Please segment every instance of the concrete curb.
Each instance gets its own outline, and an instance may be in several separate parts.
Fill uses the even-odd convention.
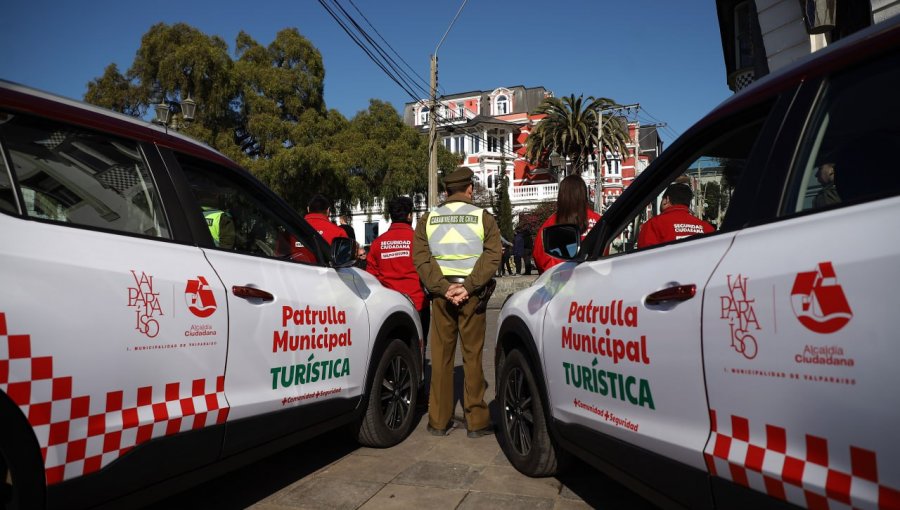
[[[527,288],[539,277],[536,273],[531,275],[515,276],[506,276],[496,278],[497,282],[497,286],[488,304],[488,308],[493,309],[497,309],[501,308],[507,297],[511,294],[520,290]]]

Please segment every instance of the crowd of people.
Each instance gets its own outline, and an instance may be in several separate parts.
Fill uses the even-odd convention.
[[[463,408],[468,437],[475,438],[494,433],[484,394],[486,387],[482,359],[486,328],[486,305],[496,284],[494,277],[532,274],[532,259],[539,274],[563,262],[544,250],[542,237],[545,229],[556,224],[576,225],[583,239],[602,217],[589,206],[587,185],[579,175],[570,175],[560,182],[555,213],[546,219],[534,235],[523,225],[515,229],[512,241],[504,238],[493,215],[472,203],[473,186],[472,171],[462,166],[444,179],[447,200],[434,210],[423,215],[413,228],[413,201],[407,197],[399,197],[388,202],[391,226],[366,248],[360,247],[356,265],[371,274],[384,286],[407,295],[419,313],[425,342],[431,341],[431,371],[427,429],[432,435],[445,436],[453,429],[454,383],[454,359],[458,340],[461,347],[463,362]],[[659,213],[643,224],[638,235],[638,248],[712,231],[713,227],[691,213],[688,206],[693,196],[688,184],[675,182],[663,192]],[[309,202],[306,220],[330,244],[336,237],[356,237],[349,217],[342,216],[338,227],[329,218],[332,206],[326,197],[316,194]]]

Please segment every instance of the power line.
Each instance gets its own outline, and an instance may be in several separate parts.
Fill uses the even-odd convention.
[[[354,32],[335,10],[327,4],[325,0],[318,0],[320,4],[353,41],[387,76],[399,86],[416,102],[420,102],[417,96],[412,89],[416,87],[404,79],[396,75],[389,70],[386,64],[379,60],[367,46]],[[356,23],[336,0],[331,0],[335,5],[351,19],[350,23],[353,23],[374,47],[377,47],[380,54],[384,54],[384,50],[380,48],[362,28]]]
[[[420,81],[423,85],[427,85],[428,83],[426,79],[416,72],[390,44],[381,34],[360,9],[356,5],[353,0],[349,0],[350,3],[363,18],[366,22],[378,36],[393,52]]]
[[[353,17],[340,3],[339,0],[331,0],[344,15],[347,20],[356,28],[357,32],[365,38],[368,43],[380,56],[383,62],[387,64],[396,73],[403,74],[406,78],[401,78],[407,86],[423,91],[427,90],[416,82],[415,78],[411,76],[383,49]],[[395,74],[394,77],[400,77],[399,74]]]

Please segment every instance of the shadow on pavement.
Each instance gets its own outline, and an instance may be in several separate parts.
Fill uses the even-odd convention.
[[[246,508],[274,494],[295,482],[304,478],[355,451],[359,446],[350,435],[348,429],[340,429],[322,435],[249,465],[156,503],[146,508],[154,510],[166,510],[174,508],[212,508],[228,510]]]

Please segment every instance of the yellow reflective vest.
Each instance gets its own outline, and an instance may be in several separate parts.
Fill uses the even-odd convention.
[[[428,216],[426,230],[431,252],[445,276],[466,276],[470,274],[483,251],[485,233],[484,226],[484,210],[473,205],[463,202],[450,202],[439,207]]]

